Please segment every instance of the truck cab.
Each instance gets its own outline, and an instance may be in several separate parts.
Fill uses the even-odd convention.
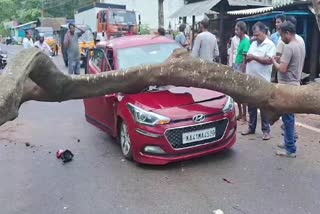
[[[108,8],[103,10],[99,11],[97,15],[97,33],[100,34],[104,34],[105,39],[110,39],[118,37],[125,35],[137,35],[138,33],[138,26],[135,12],[123,9]]]

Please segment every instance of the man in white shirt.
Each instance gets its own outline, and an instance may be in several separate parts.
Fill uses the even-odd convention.
[[[275,46],[273,42],[268,38],[267,33],[267,27],[261,22],[257,22],[253,27],[253,33],[255,40],[251,45],[246,58],[247,63],[246,70],[247,74],[269,82],[271,81],[271,76],[273,63],[271,58],[275,56]],[[242,133],[243,135],[254,134],[256,129],[257,121],[257,108],[249,105],[248,107],[249,117],[250,115],[249,125],[248,129]],[[263,135],[263,140],[270,140],[270,125],[268,119],[265,114],[261,110],[261,123]]]
[[[240,42],[240,38],[236,35],[232,37],[231,41],[230,52],[228,65],[231,67],[233,67],[235,63],[237,52],[238,47]]]
[[[34,46],[38,48],[42,51],[46,53],[49,52],[51,54],[52,54],[52,50],[49,45],[48,45],[44,39],[44,34],[40,34],[39,41],[35,42]]]
[[[198,57],[210,63],[212,63],[216,61],[219,56],[219,51],[216,37],[211,33],[208,31],[209,25],[209,20],[205,19],[203,20],[202,20],[200,24],[201,29],[202,33],[198,34],[195,40],[194,45],[192,50],[192,54],[194,57]]]
[[[31,31],[27,31],[26,34],[26,36],[23,40],[22,44],[24,48],[25,49],[29,48],[34,47],[34,44],[32,38],[32,33]]]

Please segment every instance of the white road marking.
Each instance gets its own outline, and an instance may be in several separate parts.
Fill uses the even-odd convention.
[[[308,129],[314,131],[318,133],[320,133],[320,129],[316,128],[312,126],[307,125],[299,122],[294,123],[298,126]]]

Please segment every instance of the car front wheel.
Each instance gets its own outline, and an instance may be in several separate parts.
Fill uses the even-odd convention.
[[[124,157],[129,160],[133,160],[132,150],[132,146],[129,134],[127,125],[122,121],[120,127],[120,143],[122,152]]]

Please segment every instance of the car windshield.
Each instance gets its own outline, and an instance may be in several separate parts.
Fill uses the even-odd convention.
[[[134,12],[132,11],[126,11],[119,10],[115,11],[113,11],[110,13],[110,17],[109,17],[111,25],[112,24],[119,24],[132,25],[136,25],[136,16]]]
[[[119,65],[119,69],[125,69],[142,65],[147,65],[158,64],[162,63],[166,60],[168,59],[175,49],[180,48],[179,44],[175,43],[170,43],[166,44],[157,44],[147,45],[135,47],[120,49],[118,49],[117,53]]]

